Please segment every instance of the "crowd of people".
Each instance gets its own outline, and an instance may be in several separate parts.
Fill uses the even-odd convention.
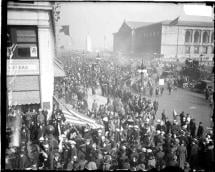
[[[106,61],[91,63],[79,58],[74,58],[71,67],[66,68],[67,76],[59,81],[55,86],[55,95],[59,98],[65,99],[66,103],[70,104],[76,109],[94,119],[105,127],[98,129],[93,129],[88,126],[73,125],[67,122],[65,117],[58,105],[55,105],[51,118],[47,120],[47,111],[40,109],[38,112],[30,109],[24,113],[12,111],[11,120],[19,119],[21,126],[18,130],[20,131],[20,145],[9,144],[15,139],[10,139],[10,133],[7,138],[8,146],[6,150],[6,169],[60,170],[109,170],[124,169],[134,171],[140,170],[145,171],[152,169],[160,170],[169,166],[174,167],[178,167],[185,171],[205,169],[205,171],[213,171],[214,156],[213,151],[214,147],[214,143],[212,139],[213,131],[207,131],[201,122],[197,125],[192,115],[182,111],[178,116],[173,113],[173,120],[168,118],[164,110],[159,120],[157,112],[159,105],[157,100],[152,101],[151,99],[139,94],[134,93],[129,87],[127,83],[133,74],[129,67],[123,68]],[[87,99],[89,87],[94,95],[97,87],[101,88],[103,96],[107,97],[107,103],[100,106],[95,99],[90,110],[86,100]]]

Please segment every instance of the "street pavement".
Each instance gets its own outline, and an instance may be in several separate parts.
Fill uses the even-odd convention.
[[[185,89],[177,88],[177,91],[172,91],[171,95],[169,95],[169,93],[167,89],[165,89],[163,95],[161,96],[156,97],[155,94],[152,98],[151,96],[152,101],[157,100],[158,100],[159,104],[158,111],[156,116],[156,120],[161,118],[161,114],[164,109],[167,116],[170,120],[173,120],[173,109],[174,111],[174,108],[178,115],[184,110],[185,114],[189,113],[193,119],[195,117],[197,128],[200,121],[201,121],[205,127],[211,127],[211,120],[210,116],[212,115],[212,111],[208,101],[206,101],[204,95],[202,94],[196,93]],[[96,90],[96,95],[92,95],[89,90],[88,97],[88,105],[90,109],[92,106],[93,101],[95,98],[98,104],[98,105],[103,104],[105,104],[107,101],[106,97],[101,96],[100,91],[101,90]]]
[[[156,99],[158,100],[159,104],[158,110],[156,118],[161,118],[161,114],[164,109],[168,118],[172,120],[173,118],[173,109],[174,111],[174,108],[178,115],[179,114],[184,110],[185,114],[189,113],[193,119],[194,118],[195,118],[197,126],[200,121],[203,122],[204,127],[211,127],[211,120],[210,116],[212,115],[212,110],[207,100],[205,100],[205,96],[202,94],[197,93],[189,91],[189,90],[178,88],[177,91],[173,91],[171,95],[169,95],[169,93],[167,89],[166,88],[163,94],[163,95],[156,98],[154,95],[153,100]]]

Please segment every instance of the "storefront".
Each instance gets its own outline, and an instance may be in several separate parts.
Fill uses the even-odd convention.
[[[48,111],[50,116],[52,111],[54,83],[54,78],[55,74],[58,76],[64,76],[65,74],[61,66],[59,68],[59,62],[56,66],[57,61],[55,58],[55,38],[51,4],[47,2],[44,3],[40,2],[18,3],[12,2],[8,4],[8,12],[7,21],[8,25],[7,34],[7,81],[8,103],[9,106],[13,106],[20,107],[24,110],[41,108]]]

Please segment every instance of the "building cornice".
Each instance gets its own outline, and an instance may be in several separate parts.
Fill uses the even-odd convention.
[[[43,5],[35,3],[34,4],[20,3],[8,3],[8,9],[14,9],[29,10],[48,10],[48,11],[52,10],[52,6],[47,4],[48,5]]]

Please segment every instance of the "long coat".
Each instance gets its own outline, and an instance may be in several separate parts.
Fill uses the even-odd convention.
[[[179,167],[183,169],[184,169],[184,165],[186,161],[187,155],[187,150],[185,146],[184,145],[180,145],[182,146],[179,146],[177,152],[179,163]]]
[[[198,154],[199,148],[197,144],[193,144],[191,147],[190,162],[191,166],[194,168],[196,168],[198,165]]]

